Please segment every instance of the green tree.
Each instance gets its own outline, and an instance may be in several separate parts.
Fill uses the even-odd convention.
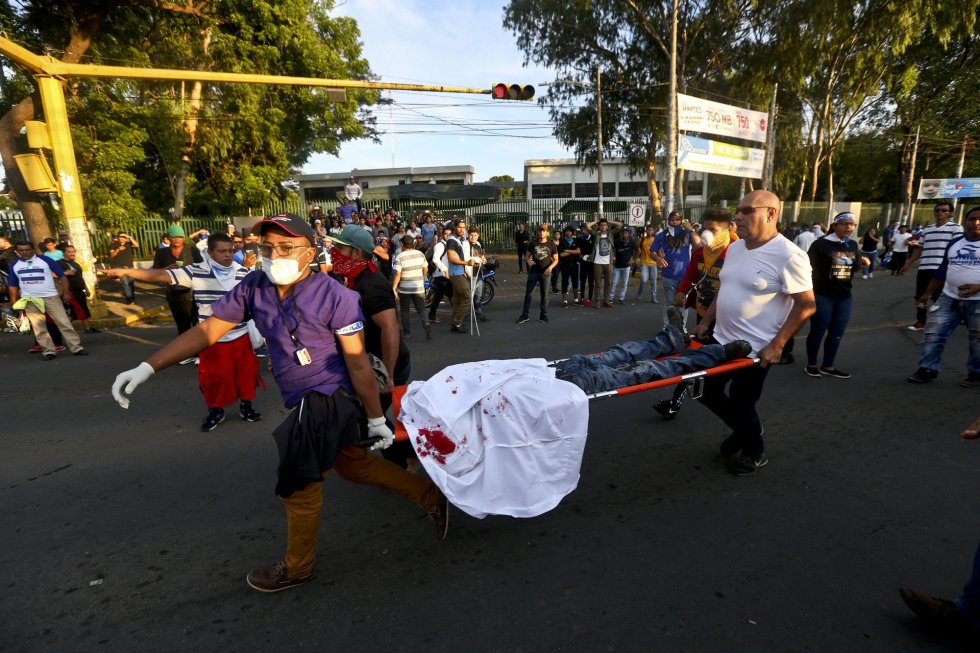
[[[525,188],[509,187],[499,189],[501,199],[511,199],[525,197],[526,193]],[[496,175],[491,177],[487,180],[490,182],[514,182],[515,180],[513,176],[509,175]]]

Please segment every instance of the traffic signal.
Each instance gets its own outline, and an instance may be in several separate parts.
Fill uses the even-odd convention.
[[[532,100],[535,90],[533,85],[520,85],[516,84],[508,85],[504,83],[495,83],[492,88],[492,95],[494,99],[511,100]]]

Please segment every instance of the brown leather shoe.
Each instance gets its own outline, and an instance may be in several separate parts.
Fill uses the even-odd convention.
[[[441,491],[438,491],[437,503],[436,508],[428,513],[430,518],[435,522],[436,532],[436,536],[438,540],[442,541],[446,539],[448,533],[449,521],[449,501]]]
[[[920,618],[932,626],[948,628],[958,630],[968,630],[970,625],[963,614],[952,601],[934,597],[912,588],[900,588],[900,595],[908,607]]]
[[[313,580],[315,576],[315,569],[303,576],[292,578],[288,578],[285,562],[281,560],[275,564],[254,569],[249,572],[246,578],[248,585],[254,589],[263,592],[272,593],[303,585]]]

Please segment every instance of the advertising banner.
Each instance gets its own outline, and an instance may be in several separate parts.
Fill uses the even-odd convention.
[[[678,130],[713,134],[762,142],[767,140],[768,113],[756,111],[710,101],[682,94],[677,94],[678,112]]]
[[[683,169],[750,178],[762,178],[765,158],[765,151],[761,149],[743,147],[681,134],[679,141],[677,167]]]
[[[957,179],[921,179],[917,199],[943,199],[980,197],[980,178],[961,178]]]

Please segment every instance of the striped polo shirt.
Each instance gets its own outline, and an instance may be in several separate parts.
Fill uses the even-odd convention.
[[[428,262],[424,254],[416,249],[401,251],[396,258],[392,267],[393,271],[401,273],[397,290],[400,294],[424,294],[424,277],[428,269]]]
[[[234,284],[227,288],[219,281],[208,262],[203,262],[188,266],[167,270],[172,284],[193,289],[195,302],[198,307],[199,322],[203,322],[212,315],[212,305],[227,294],[232,287],[240,282],[250,273],[248,269],[234,262],[232,263]],[[247,334],[247,322],[241,322],[220,338],[218,342],[229,342]]]
[[[919,270],[937,270],[942,263],[946,249],[952,239],[962,234],[963,230],[962,226],[951,221],[940,227],[931,225],[923,229],[922,235],[919,240],[922,249]]]

